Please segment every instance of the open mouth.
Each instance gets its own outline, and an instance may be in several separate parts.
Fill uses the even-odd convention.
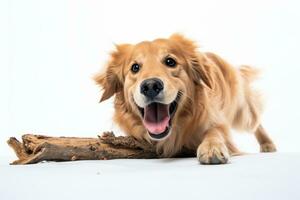
[[[180,97],[178,94],[176,98],[172,103],[168,104],[164,104],[156,102],[153,102],[149,104],[145,107],[144,108],[138,107],[141,114],[143,118],[143,123],[147,130],[151,138],[156,139],[162,139],[166,137],[169,133],[171,129],[172,121],[172,119],[177,109],[178,102]]]

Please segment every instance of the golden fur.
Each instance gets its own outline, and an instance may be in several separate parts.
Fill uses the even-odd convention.
[[[126,133],[140,140],[146,140],[156,145],[158,152],[168,157],[172,157],[184,147],[194,150],[200,162],[206,164],[213,164],[226,163],[230,156],[239,153],[231,139],[230,132],[231,128],[245,131],[254,132],[263,152],[276,151],[275,146],[262,127],[260,121],[260,117],[262,110],[262,105],[259,93],[250,87],[258,72],[249,66],[242,66],[238,69],[233,67],[219,56],[213,53],[200,52],[194,42],[178,34],[174,34],[169,39],[159,39],[152,41],[145,41],[135,45],[127,44],[117,45],[116,51],[112,53],[105,72],[97,74],[94,79],[104,90],[101,101],[105,100],[115,95],[114,105],[115,109],[114,120]],[[173,119],[173,127],[170,136],[160,141],[151,141],[143,124],[133,97],[136,89],[142,80],[149,77],[159,77],[164,80],[171,96],[173,89],[182,91],[177,111]],[[172,69],[163,65],[160,59],[167,54],[177,59],[178,66]],[[141,72],[133,75],[130,71],[130,65],[134,62],[144,63]]]

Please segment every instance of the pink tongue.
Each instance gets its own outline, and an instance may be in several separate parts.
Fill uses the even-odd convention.
[[[143,121],[144,125],[147,129],[147,130],[153,134],[159,134],[165,131],[167,127],[169,124],[170,117],[169,116],[169,111],[168,105],[161,104],[157,103],[153,103],[145,107],[144,112],[144,119]]]

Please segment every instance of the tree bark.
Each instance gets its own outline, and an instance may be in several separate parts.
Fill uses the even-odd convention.
[[[10,164],[32,164],[44,161],[64,161],[87,160],[125,159],[131,159],[129,158],[141,159],[162,158],[162,156],[157,153],[154,145],[144,141],[138,141],[130,136],[123,136],[115,137],[112,132],[106,132],[96,138],[63,137],[52,137],[41,135],[26,134],[22,136],[22,142],[18,141],[16,138],[12,137],[7,141],[8,145],[14,150],[18,158],[19,159]],[[176,157],[189,157],[194,156],[194,152],[185,149]]]

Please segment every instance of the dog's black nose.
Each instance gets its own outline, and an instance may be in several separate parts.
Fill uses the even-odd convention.
[[[142,82],[140,88],[140,92],[147,97],[151,99],[152,99],[158,95],[163,89],[164,87],[163,83],[160,79],[156,78],[150,78],[152,79],[147,79]]]

